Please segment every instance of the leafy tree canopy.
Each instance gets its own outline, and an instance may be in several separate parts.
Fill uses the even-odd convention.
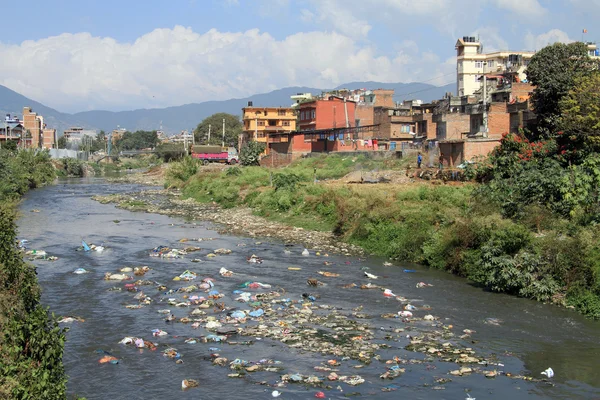
[[[575,82],[575,86],[561,99],[560,104],[561,117],[559,127],[562,130],[558,132],[559,141],[564,150],[572,151],[578,148],[585,153],[594,152],[600,152],[600,72],[597,71],[589,75],[577,78]]]
[[[158,144],[158,140],[157,131],[141,131],[131,132],[127,131],[116,141],[115,146],[120,150],[139,150],[147,148],[154,148]]]
[[[535,110],[538,116],[540,133],[545,136],[555,132],[559,124],[560,116],[560,101],[569,91],[573,87],[576,80],[583,76],[589,75],[592,71],[597,70],[598,64],[589,58],[587,54],[587,46],[583,43],[577,42],[568,44],[558,43],[544,47],[532,57],[527,68],[527,76],[529,80],[535,87],[532,98]]]
[[[226,113],[216,113],[206,118],[200,123],[198,125],[194,131],[195,139],[196,144],[202,144],[221,145],[223,138],[223,119],[225,119],[225,146],[229,146],[238,147],[238,139],[243,129],[243,126],[238,116]],[[209,127],[210,125],[210,142],[208,139]]]

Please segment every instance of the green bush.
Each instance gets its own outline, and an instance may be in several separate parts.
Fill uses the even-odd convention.
[[[166,187],[181,187],[185,185],[187,181],[199,171],[200,165],[198,160],[190,156],[186,156],[180,161],[171,163],[166,173]]]
[[[255,166],[259,165],[260,156],[265,150],[265,144],[260,142],[256,142],[252,141],[245,144],[242,148],[240,152],[240,160],[242,165],[247,166]]]
[[[78,177],[82,177],[84,174],[84,165],[83,161],[73,158],[64,158],[62,160],[63,168],[68,176]]]

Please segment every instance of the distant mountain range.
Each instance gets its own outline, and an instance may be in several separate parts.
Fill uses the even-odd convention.
[[[8,114],[22,116],[22,110],[24,106],[30,106],[34,111],[43,116],[48,127],[56,128],[59,133],[72,126],[80,126],[91,129],[110,131],[119,126],[131,131],[140,130],[158,130],[162,122],[163,130],[168,134],[178,133],[182,130],[194,128],[206,117],[218,112],[225,112],[237,115],[241,115],[241,108],[246,106],[248,101],[252,101],[254,106],[289,106],[292,102],[290,96],[297,93],[310,92],[314,94],[320,94],[322,89],[306,87],[289,87],[244,98],[219,101],[210,101],[156,109],[143,109],[116,112],[108,111],[89,111],[72,114],[63,113],[53,109],[0,85],[0,115]],[[426,102],[441,98],[447,93],[455,91],[455,84],[438,87],[423,83],[352,82],[338,86],[336,89],[346,88],[351,89],[375,89],[382,88],[395,90],[395,100],[400,101],[408,99],[420,99]]]

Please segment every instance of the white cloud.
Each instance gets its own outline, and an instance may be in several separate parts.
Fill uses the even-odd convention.
[[[490,52],[502,50],[508,50],[509,48],[508,42],[501,36],[497,28],[489,26],[477,28],[472,34],[475,36],[478,36],[480,41],[484,47],[483,52]]]
[[[315,17],[314,13],[307,9],[302,9],[300,12],[300,19],[304,22],[309,22],[313,21]]]
[[[575,41],[569,38],[568,34],[558,29],[553,29],[547,32],[537,35],[535,35],[530,32],[525,35],[525,40],[524,40],[527,50],[537,51],[546,46],[557,42],[566,43],[570,43]]]
[[[132,43],[123,43],[110,38],[94,37],[88,33],[64,34],[14,45],[0,44],[0,83],[31,98],[63,111],[77,111],[102,108],[114,110],[144,107],[162,107],[193,102],[241,97],[293,85],[304,85],[327,88],[349,81],[370,80],[389,82],[426,80],[450,71],[449,66],[432,53],[420,53],[414,42],[406,41],[401,44],[395,55],[388,57],[380,55],[374,47],[337,32],[319,32],[297,33],[280,40],[256,29],[240,32],[221,32],[214,29],[201,34],[180,25],[170,29],[157,29],[140,37]]]
[[[310,0],[314,14],[318,17],[313,20],[324,26],[331,28],[354,38],[365,38],[371,30],[372,26],[369,21],[386,22],[391,26],[401,28],[409,17],[411,23],[416,18],[422,19],[424,23],[431,24],[432,18],[436,21],[435,25],[439,30],[447,33],[452,32],[459,26],[462,20],[471,18],[479,12],[479,4],[470,5],[470,13],[465,13],[451,0],[318,0]]]
[[[537,18],[546,14],[547,10],[536,0],[493,0],[493,3],[499,8],[505,9],[511,12],[525,17],[532,18]]]

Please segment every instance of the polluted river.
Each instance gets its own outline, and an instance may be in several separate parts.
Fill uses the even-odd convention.
[[[302,243],[287,244],[275,239],[221,234],[217,223],[129,211],[92,200],[92,196],[134,192],[144,188],[135,184],[112,184],[97,178],[69,180],[26,194],[21,206],[18,238],[29,240],[27,246],[37,270],[44,301],[68,329],[64,357],[70,395],[96,399],[290,399],[362,397],[424,399],[600,399],[600,331],[598,323],[585,319],[573,311],[483,290],[449,274],[415,265],[387,263],[385,259],[334,254],[309,247],[307,256]],[[93,249],[81,250],[82,240]]]

